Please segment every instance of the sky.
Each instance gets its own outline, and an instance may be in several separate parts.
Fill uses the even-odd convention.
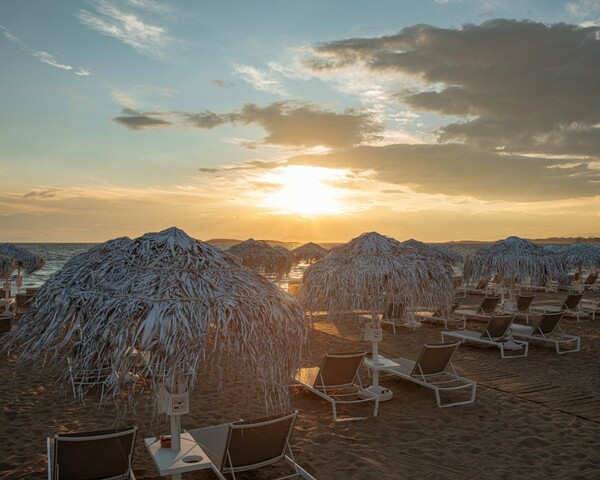
[[[600,236],[600,0],[555,1],[551,0],[263,0],[199,2],[194,0],[3,0],[0,5],[0,242],[99,242],[122,236],[133,237],[174,226],[201,240],[258,238],[288,241],[344,242],[373,230],[400,240],[415,238],[422,241],[495,240],[514,235],[530,238]]]

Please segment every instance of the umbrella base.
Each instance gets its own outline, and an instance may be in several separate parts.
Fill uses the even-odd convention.
[[[378,396],[380,402],[392,400],[393,398],[393,392],[387,388],[379,386],[372,385],[364,389],[371,394]],[[360,398],[368,398],[368,396],[359,394]]]

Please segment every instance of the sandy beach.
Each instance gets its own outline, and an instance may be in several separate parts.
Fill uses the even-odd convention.
[[[395,393],[392,401],[381,403],[379,417],[356,422],[333,423],[329,404],[297,387],[291,388],[291,408],[300,410],[292,442],[297,461],[318,479],[470,479],[533,478],[600,479],[600,321],[580,322],[568,318],[562,320],[563,330],[582,337],[581,352],[557,356],[552,348],[531,345],[528,358],[501,360],[498,349],[461,346],[453,363],[460,374],[477,381],[477,399],[473,405],[442,409],[436,408],[433,391],[396,379],[383,379],[382,383]],[[58,432],[97,430],[119,425],[139,425],[139,433],[133,467],[137,479],[160,479],[143,444],[143,438],[169,432],[164,416],[152,422],[149,407],[141,404],[118,420],[119,414],[113,405],[98,407],[92,394],[85,406],[75,402],[69,392],[56,385],[56,372],[38,369],[29,364],[20,364],[12,356],[0,358],[0,396],[2,403],[0,479],[46,479],[46,437]],[[248,397],[247,379],[219,389],[217,379],[208,379],[196,387],[191,402],[191,413],[182,418],[183,428],[196,428],[264,414],[259,403]],[[359,340],[359,327],[351,322],[332,323],[318,316],[309,334],[309,346],[305,354],[305,366],[318,366],[325,352],[369,350],[369,344]],[[414,331],[402,327],[394,334],[386,327],[380,351],[385,356],[415,359],[425,342],[439,342],[442,325],[425,325]],[[535,303],[558,303],[566,294],[537,294]],[[271,478],[274,468],[238,476],[251,479]],[[187,479],[217,479],[211,471],[185,473]],[[471,296],[463,299],[465,305],[477,305],[482,297]],[[467,329],[481,329],[481,322],[469,321]],[[589,292],[584,297],[599,300],[600,293]],[[367,415],[371,410],[365,405],[354,407]],[[363,368],[363,384],[369,385],[367,371]]]

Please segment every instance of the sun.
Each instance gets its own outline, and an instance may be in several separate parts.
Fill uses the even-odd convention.
[[[305,216],[314,216],[339,213],[344,210],[343,198],[344,190],[333,185],[343,180],[347,176],[347,172],[343,170],[309,166],[282,166],[271,171],[262,179],[275,187],[274,191],[267,193],[261,204],[267,207],[275,209],[279,213],[295,214]]]

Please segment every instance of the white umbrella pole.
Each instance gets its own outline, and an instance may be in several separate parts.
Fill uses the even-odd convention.
[[[181,428],[180,415],[170,415],[171,444],[171,449],[174,451],[179,451],[181,448]],[[179,373],[177,376],[175,389],[178,395],[183,395],[185,392],[185,385],[183,381],[182,377]]]
[[[372,347],[372,354],[369,367],[372,373],[372,385],[365,389],[369,392],[378,396],[380,401],[387,401],[393,399],[393,392],[390,390],[379,385],[379,370],[387,365],[383,362],[388,359],[380,359],[378,351],[378,344],[381,340],[382,336],[382,331],[381,322],[378,314],[372,312],[371,319],[371,328],[369,333]]]
[[[4,286],[5,306],[5,312],[9,312],[10,289],[10,281],[9,279],[4,282]]]

